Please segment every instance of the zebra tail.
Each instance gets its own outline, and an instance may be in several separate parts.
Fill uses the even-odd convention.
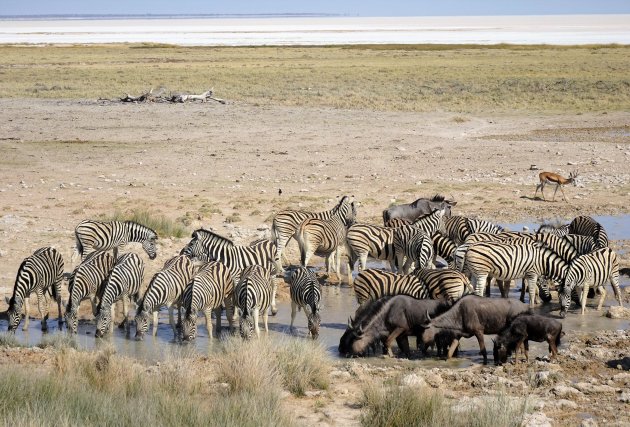
[[[565,333],[561,330],[558,334],[555,341],[556,347],[559,347],[561,343],[561,337],[565,335]]]
[[[272,225],[270,233],[270,241],[277,245],[277,235],[275,221],[275,217],[274,220],[272,223]]]
[[[82,257],[84,249],[82,244],[75,230],[76,249],[76,250],[80,257]]]

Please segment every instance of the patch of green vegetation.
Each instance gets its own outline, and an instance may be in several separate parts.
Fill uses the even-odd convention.
[[[165,216],[143,208],[137,208],[123,211],[116,209],[112,215],[102,215],[100,219],[107,221],[133,221],[153,229],[160,237],[174,237],[178,238],[187,236],[189,234],[185,227],[181,222],[175,221]]]

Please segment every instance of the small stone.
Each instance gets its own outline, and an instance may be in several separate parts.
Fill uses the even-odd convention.
[[[577,409],[578,407],[577,403],[570,400],[564,399],[560,399],[556,401],[556,405],[558,408],[567,409]]]
[[[581,422],[580,427],[598,427],[598,423],[596,422],[594,418],[586,418]]]
[[[401,379],[403,380],[401,381],[402,385],[413,387],[423,387],[427,385],[427,384],[423,377],[420,376],[414,373],[412,374],[407,375]]]
[[[624,391],[618,396],[617,400],[624,403],[630,403],[630,391]]]
[[[310,391],[310,390],[304,392],[305,397],[315,397],[320,396],[324,394],[324,391],[319,390],[317,391]]]
[[[524,427],[551,427],[553,420],[545,415],[543,412],[534,412],[534,413],[527,415],[520,426]]]

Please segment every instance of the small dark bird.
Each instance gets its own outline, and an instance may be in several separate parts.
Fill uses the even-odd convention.
[[[281,196],[282,194],[282,189],[279,189],[278,191],[278,195]]]

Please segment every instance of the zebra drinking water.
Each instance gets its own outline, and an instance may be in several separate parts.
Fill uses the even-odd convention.
[[[269,269],[258,265],[252,265],[245,268],[235,289],[235,304],[239,312],[240,319],[239,320],[240,334],[243,339],[251,339],[254,333],[259,339],[260,333],[258,322],[260,314],[262,315],[265,331],[268,332],[268,309],[271,307],[272,312],[276,312],[275,301],[275,296],[276,288],[274,280]]]
[[[62,323],[61,304],[61,284],[63,277],[64,262],[60,253],[52,247],[45,247],[37,250],[31,255],[23,260],[18,270],[12,296],[6,299],[9,306],[8,311],[8,332],[15,332],[22,318],[21,310],[24,305],[25,317],[24,330],[28,330],[29,320],[29,295],[35,293],[37,297],[38,309],[42,319],[41,324],[42,330],[47,330],[47,322],[49,311],[49,303],[47,294],[50,293],[57,303],[58,309],[58,323]]]
[[[81,302],[86,299],[90,299],[93,315],[97,315],[97,300],[101,298],[105,285],[106,281],[114,266],[115,262],[115,258],[107,252],[94,252],[78,266],[77,266],[69,280],[69,298],[66,309],[65,317],[68,331],[75,334],[77,333],[78,319],[78,310]]]
[[[197,318],[199,312],[203,312],[205,317],[208,336],[213,338],[211,319],[211,314],[214,310],[216,321],[216,335],[219,336],[221,332],[221,317],[222,307],[225,306],[230,329],[231,331],[233,327],[234,303],[233,297],[234,281],[229,270],[222,262],[210,261],[200,267],[184,291],[182,302],[184,313],[182,324],[182,336],[184,341],[191,341],[195,339],[197,334]]]
[[[153,336],[157,335],[158,311],[163,306],[168,306],[169,320],[174,333],[174,337],[177,338],[177,330],[173,315],[174,308],[178,307],[178,316],[181,303],[181,298],[185,288],[192,278],[194,273],[193,263],[189,257],[184,255],[179,255],[168,260],[165,264],[163,269],[154,275],[142,299],[139,303],[139,309],[136,316],[136,339],[141,341],[148,329],[149,316],[153,314]]]
[[[122,300],[123,306],[124,319],[121,326],[128,326],[128,315],[129,309],[127,301],[136,303],[140,297],[140,289],[142,285],[144,277],[144,262],[140,256],[134,253],[127,253],[119,256],[110,274],[98,304],[96,322],[96,330],[95,335],[97,338],[102,337],[108,332],[113,332],[114,305],[117,301]]]
[[[314,273],[310,270],[304,267],[300,267],[292,273],[290,280],[291,310],[291,322],[290,327],[292,331],[297,309],[303,309],[307,318],[308,329],[313,339],[317,339],[319,334],[320,322],[320,311],[321,287]]]

